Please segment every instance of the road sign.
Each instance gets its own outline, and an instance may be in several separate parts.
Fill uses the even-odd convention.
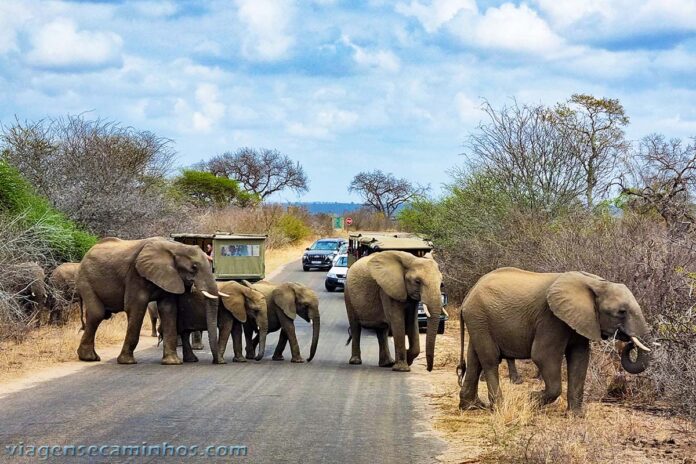
[[[333,228],[336,229],[343,229],[344,227],[344,218],[342,217],[334,217],[332,222],[333,224]]]
[[[353,225],[352,224],[353,220],[351,219],[353,218],[349,217],[345,219],[345,222],[347,226]]]

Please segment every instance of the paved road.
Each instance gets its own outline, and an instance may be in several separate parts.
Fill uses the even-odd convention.
[[[212,365],[210,352],[197,353],[202,362],[180,366],[160,366],[161,348],[152,347],[137,353],[138,365],[120,366],[114,361],[103,363],[0,399],[0,462],[23,462],[6,454],[5,445],[22,442],[27,445],[152,445],[164,442],[175,445],[247,445],[247,458],[219,458],[218,462],[359,463],[433,463],[444,445],[426,433],[422,417],[425,400],[413,392],[415,381],[408,375],[377,367],[377,342],[369,333],[363,335],[363,366],[349,366],[350,347],[346,346],[347,326],[342,293],[327,293],[323,287],[324,272],[302,273],[299,263],[293,263],[272,280],[303,282],[319,293],[322,329],[316,357],[311,363],[274,362],[270,360],[278,335],[268,336],[267,358],[259,362],[231,363],[221,366]],[[81,462],[163,462],[162,457],[141,458],[84,457]],[[296,323],[303,356],[308,356],[312,326],[300,320]],[[193,462],[202,460],[171,457],[164,462]],[[55,458],[55,462],[74,462],[75,458]],[[143,337],[140,343],[153,344],[151,337]],[[227,358],[232,359],[231,340]],[[284,356],[289,360],[289,346]]]

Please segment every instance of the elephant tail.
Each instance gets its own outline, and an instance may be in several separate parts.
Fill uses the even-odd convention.
[[[85,328],[85,321],[84,312],[83,301],[81,297],[79,299],[80,310],[81,328],[80,330],[84,332]]]
[[[463,310],[460,310],[460,360],[458,365],[456,369],[458,380],[458,385],[463,386],[464,375],[466,371],[465,352],[465,324],[463,314]]]
[[[350,327],[348,329],[348,334],[349,336],[345,344],[345,346],[347,346],[351,343],[352,339],[352,333]]]

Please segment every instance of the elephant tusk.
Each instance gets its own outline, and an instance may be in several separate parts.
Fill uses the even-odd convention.
[[[214,295],[213,295],[208,292],[204,290],[202,290],[201,293],[208,298],[213,299],[218,299],[218,297]]]
[[[445,308],[443,306],[442,311],[447,318],[449,318],[449,315]]]
[[[633,336],[630,337],[634,344],[644,351],[649,352],[651,351],[648,347],[643,344],[637,337]]]
[[[224,297],[228,297],[231,295],[221,292],[222,291],[218,291],[218,295]]]
[[[429,319],[431,316],[431,315],[427,306],[424,302],[423,304],[423,308],[426,315]]]

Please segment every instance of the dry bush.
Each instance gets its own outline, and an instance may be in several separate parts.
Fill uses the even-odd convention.
[[[377,231],[394,230],[395,224],[381,213],[371,208],[364,207],[354,211],[343,214],[346,217],[351,217],[353,221],[350,227],[351,230],[360,231]]]

